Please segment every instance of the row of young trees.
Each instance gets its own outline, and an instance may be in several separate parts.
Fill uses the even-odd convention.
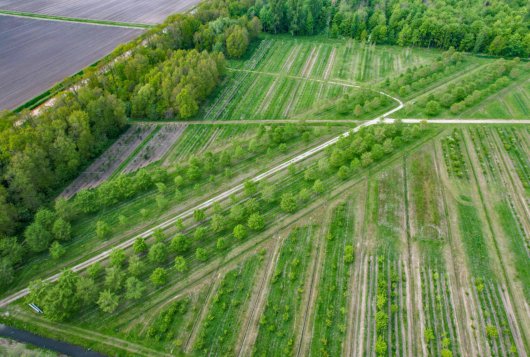
[[[194,211],[193,218],[198,225],[186,230],[181,220],[175,222],[178,233],[170,239],[160,230],[155,231],[151,246],[142,237],[136,240],[130,253],[116,249],[110,254],[104,274],[99,263],[92,266],[82,275],[66,271],[56,283],[32,282],[27,300],[41,306],[48,318],[56,320],[66,320],[82,309],[97,306],[104,313],[113,313],[123,299],[137,302],[148,288],[153,289],[165,285],[173,275],[185,273],[193,262],[201,263],[210,260],[214,251],[221,252],[237,242],[248,238],[250,234],[264,230],[274,217],[267,218],[263,213],[264,206],[271,210],[275,207],[286,214],[295,213],[311,199],[325,192],[327,182],[334,176],[344,180],[361,167],[366,167],[390,154],[396,147],[401,146],[419,137],[424,129],[422,125],[408,126],[397,124],[363,128],[360,132],[340,140],[335,147],[329,150],[323,158],[303,171],[302,188],[298,185],[290,186],[280,189],[272,183],[257,184],[251,181],[245,183],[242,201],[234,200],[229,207],[222,207],[218,202],[214,205],[210,216],[203,210]],[[290,167],[290,177],[300,174],[299,168]]]
[[[392,91],[399,94],[401,97],[405,97],[424,88],[430,84],[443,78],[458,68],[458,65],[464,62],[465,58],[462,53],[455,51],[453,47],[446,51],[433,62],[418,67],[408,68],[406,72],[402,73],[397,77],[391,78],[387,78],[384,85]]]
[[[423,109],[427,115],[432,116],[439,114],[443,110],[450,110],[452,114],[456,114],[460,112],[464,109],[472,106],[482,99],[485,95],[496,92],[510,83],[510,79],[517,79],[519,75],[519,59],[511,60],[499,60],[485,67],[481,71],[466,77],[461,83],[451,84],[442,90],[428,96],[418,101],[418,106]]]
[[[172,16],[165,22],[139,39],[117,49],[113,55],[96,67],[87,69],[80,85],[75,85],[55,98],[53,105],[42,110],[39,114],[0,112],[0,220],[0,245],[10,246],[20,241],[12,238],[22,232],[39,209],[49,204],[51,198],[126,129],[128,117],[167,118],[188,118],[197,114],[200,105],[219,83],[224,73],[224,54],[238,58],[246,52],[249,42],[261,32],[261,22],[256,18],[241,17],[236,19],[222,18],[221,4],[213,2],[193,14]],[[0,251],[0,271],[11,277],[2,281],[0,285],[5,286],[11,281],[14,266],[23,262],[18,253],[22,251],[38,252],[47,249],[54,238],[51,228],[38,223],[37,218],[24,235],[27,246],[21,247],[13,257],[7,249]],[[153,182],[143,172],[135,183],[131,192],[140,191]],[[64,252],[59,243],[54,243],[53,255],[58,257]],[[121,184],[130,184],[123,177]]]

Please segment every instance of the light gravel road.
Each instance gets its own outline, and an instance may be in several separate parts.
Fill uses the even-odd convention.
[[[202,203],[195,207],[183,212],[164,222],[107,250],[71,268],[75,272],[81,271],[92,265],[105,259],[110,255],[113,249],[123,249],[132,246],[137,238],[146,238],[152,235],[155,230],[168,228],[179,220],[192,216],[196,210],[209,208],[215,203],[226,199],[232,195],[243,190],[245,184],[240,184]],[[362,128],[382,123],[387,124],[392,124],[397,120],[388,117],[403,108],[404,105],[402,101],[385,93],[380,93],[391,98],[399,104],[397,107],[374,119],[363,123],[354,128],[311,149],[279,165],[254,177],[251,181],[259,182],[285,169],[291,165],[298,163],[314,155],[335,144],[342,138],[358,132]],[[521,124],[530,125],[530,120],[507,120],[495,119],[491,120],[485,119],[470,120],[464,119],[435,119],[431,120],[415,119],[401,119],[402,122],[408,124],[415,124],[423,122],[434,124],[444,124],[448,125],[463,124]],[[3,307],[25,296],[29,293],[29,289],[26,288],[0,301],[0,307]],[[51,282],[56,281],[59,277],[61,273],[58,273],[44,280]]]

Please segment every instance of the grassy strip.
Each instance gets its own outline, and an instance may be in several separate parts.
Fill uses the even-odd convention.
[[[346,257],[345,248],[348,243],[353,247],[353,210],[344,203],[335,208],[326,241],[325,261],[319,289],[313,335],[319,338],[312,338],[311,350],[313,355],[320,355],[339,356],[342,351],[344,336],[346,329],[346,305],[349,295],[348,288],[348,281],[350,274],[350,266],[352,262],[353,254]]]
[[[67,22],[82,23],[99,25],[121,27],[133,28],[140,29],[147,29],[153,27],[153,25],[144,24],[103,20],[90,19],[76,18],[61,16],[41,14],[26,12],[15,11],[7,10],[0,10],[0,14],[12,16],[49,20]]]
[[[474,276],[481,277],[494,277],[489,265],[490,259],[486,241],[481,227],[482,223],[478,215],[477,209],[473,206],[459,202],[457,206],[459,219],[459,224],[466,253],[468,257],[469,265],[470,269]]]
[[[503,202],[498,204],[495,208],[500,221],[500,225],[509,239],[509,243],[514,257],[514,266],[517,273],[517,277],[521,280],[524,293],[527,299],[530,300],[530,264],[528,264],[528,257],[526,253],[524,233],[520,230],[519,225],[510,208],[507,203]]]

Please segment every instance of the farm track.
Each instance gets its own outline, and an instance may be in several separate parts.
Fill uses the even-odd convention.
[[[404,348],[404,355],[407,356],[407,345],[408,347],[408,356],[411,357],[413,353],[412,349],[414,345],[412,341],[412,334],[414,319],[412,300],[414,296],[411,290],[413,286],[411,279],[412,254],[411,243],[412,239],[410,217],[410,211],[412,206],[410,203],[410,192],[408,188],[409,183],[407,171],[407,164],[408,156],[404,154],[402,167],[403,171],[403,196],[404,212],[405,212],[403,224],[404,228],[402,236],[406,250],[403,258],[404,272],[406,278],[405,297],[406,295],[407,326],[405,331],[403,324],[403,316],[401,316],[401,331],[404,336],[406,331],[406,337],[403,342]],[[399,280],[400,298],[403,296],[402,279]],[[403,307],[398,311],[401,315]],[[403,277],[401,273],[399,277]],[[414,304],[414,308],[418,305]],[[405,306],[402,304],[399,306]]]
[[[464,142],[465,152],[468,159],[473,174],[472,177],[476,185],[476,192],[477,198],[486,220],[492,245],[494,249],[495,259],[498,263],[494,265],[500,267],[500,272],[499,277],[502,284],[507,286],[509,301],[513,299],[517,302],[514,318],[518,323],[518,329],[516,334],[514,331],[513,335],[520,336],[519,331],[524,331],[523,339],[517,343],[526,346],[527,342],[530,338],[530,331],[525,328],[521,330],[520,326],[530,326],[530,316],[525,304],[526,300],[520,286],[514,280],[508,279],[508,276],[517,276],[517,272],[512,270],[512,266],[504,263],[504,258],[512,262],[510,249],[505,247],[505,243],[508,239],[498,225],[492,225],[492,217],[495,217],[495,211],[492,205],[493,199],[488,189],[486,181],[478,165],[478,159],[475,154],[476,153],[468,148],[472,143],[468,133],[464,131]]]

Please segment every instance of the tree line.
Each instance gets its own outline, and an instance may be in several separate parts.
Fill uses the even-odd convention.
[[[347,37],[379,44],[389,44],[405,46],[435,47],[445,49],[452,47],[460,51],[515,57],[528,57],[530,53],[530,34],[528,30],[528,2],[523,0],[495,0],[485,1],[433,0],[429,1],[411,0],[373,0],[369,1],[355,0],[274,0],[246,1],[232,0],[223,2],[233,15],[239,16],[245,13],[260,17],[265,31],[272,33],[288,32],[294,35],[307,35],[325,33],[332,37]]]

